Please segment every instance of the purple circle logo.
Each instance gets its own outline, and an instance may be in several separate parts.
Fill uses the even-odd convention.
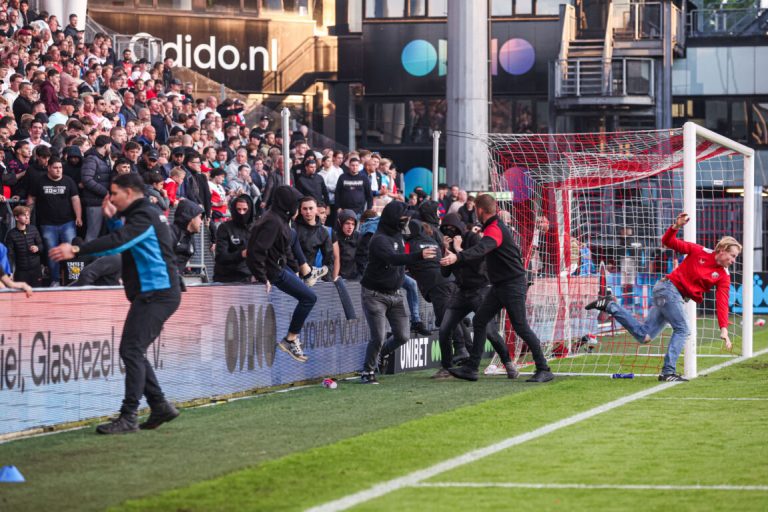
[[[508,73],[514,75],[521,75],[526,73],[532,69],[535,61],[535,50],[529,42],[523,39],[514,38],[505,42],[502,46],[499,52],[499,65]]]

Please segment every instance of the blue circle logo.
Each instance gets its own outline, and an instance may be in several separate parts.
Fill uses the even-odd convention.
[[[499,52],[499,63],[504,70],[510,74],[515,75],[521,75],[526,73],[533,67],[535,60],[535,50],[529,42],[523,39],[514,38],[505,42],[502,46]]]
[[[418,39],[410,42],[404,48],[401,55],[401,61],[404,68],[408,73],[414,76],[424,76],[431,72],[435,67],[437,63],[437,52],[433,45],[426,41]]]
[[[432,177],[432,171],[424,167],[414,167],[407,171],[404,176],[404,185],[406,193],[409,194],[418,186],[422,187],[425,192],[429,195],[431,195],[433,182]]]

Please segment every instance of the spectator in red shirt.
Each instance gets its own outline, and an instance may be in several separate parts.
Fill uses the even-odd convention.
[[[716,309],[720,335],[729,351],[732,347],[728,332],[728,309],[730,285],[730,276],[728,269],[739,255],[743,247],[734,238],[727,236],[720,240],[713,251],[693,243],[676,239],[677,231],[689,221],[688,215],[682,212],[661,239],[664,245],[687,256],[673,272],[659,281],[653,288],[653,306],[644,322],[637,321],[633,315],[618,305],[610,292],[587,305],[585,310],[597,309],[609,313],[641,343],[648,343],[658,336],[668,323],[673,328],[659,381],[687,381],[675,372],[677,360],[690,333],[684,309],[684,302],[691,300],[697,303],[702,303],[704,293],[716,286]]]

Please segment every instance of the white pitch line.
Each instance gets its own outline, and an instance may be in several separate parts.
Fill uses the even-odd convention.
[[[427,479],[495,454],[507,449],[541,437],[566,427],[573,425],[622,406],[681,384],[681,382],[666,382],[651,388],[620,398],[539,428],[466,453],[431,466],[394,479],[377,484],[367,489],[306,510],[310,512],[339,512],[407,487],[412,487]],[[705,375],[752,358],[739,357],[709,368],[698,374]],[[753,358],[768,353],[768,348],[754,353]]]
[[[472,482],[439,482],[437,483],[420,483],[413,486],[419,488],[491,488],[536,489],[579,489],[602,490],[650,490],[673,491],[749,491],[768,492],[768,486],[760,485],[748,485],[744,486],[732,485],[640,485],[584,484],[529,483],[493,482],[482,483]]]
[[[673,401],[680,400],[703,401],[768,401],[768,398],[757,397],[751,398],[746,397],[744,398],[739,398],[735,397],[729,398],[701,397],[654,397],[652,398],[648,398],[648,400],[669,400]]]

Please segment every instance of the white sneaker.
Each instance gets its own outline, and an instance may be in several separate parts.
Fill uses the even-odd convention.
[[[320,267],[313,267],[311,273],[305,277],[305,283],[310,287],[314,286],[318,280],[322,278],[327,275],[329,270],[327,266]]]

